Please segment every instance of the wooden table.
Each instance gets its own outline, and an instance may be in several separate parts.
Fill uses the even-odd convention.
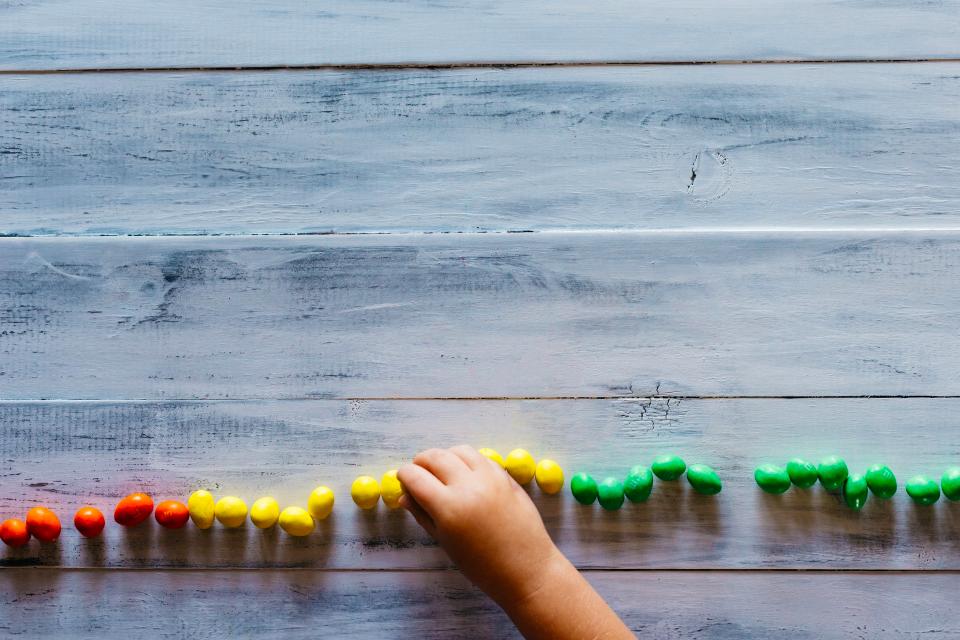
[[[903,493],[855,513],[822,489],[767,496],[751,480],[756,464],[838,453],[856,470],[884,461],[903,479],[960,464],[960,3],[768,1],[730,4],[682,0],[654,8],[621,1],[411,2],[134,3],[37,0],[0,5],[0,517],[20,516],[38,502],[56,508],[67,524],[59,544],[4,551],[0,558],[0,634],[33,637],[513,637],[508,620],[452,569],[443,554],[403,512],[361,513],[348,500],[351,478],[395,468],[422,448],[467,442],[506,451],[520,445],[573,471],[615,476],[666,451],[716,467],[726,486],[715,499],[696,495],[682,484],[658,484],[649,503],[609,513],[531,491],[555,540],[642,638],[946,638],[960,635],[955,593],[960,565],[960,505],[913,506]],[[118,497],[136,490],[180,500],[197,488],[300,505],[318,483],[337,490],[336,513],[306,540],[253,529],[168,532],[153,524],[86,541],[68,524],[74,510],[88,502],[110,513]]]

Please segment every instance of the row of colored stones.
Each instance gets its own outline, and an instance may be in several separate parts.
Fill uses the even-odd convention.
[[[141,492],[130,494],[119,501],[114,510],[114,521],[124,527],[136,527],[147,521],[152,514],[160,526],[169,529],[182,529],[190,520],[198,529],[209,529],[216,522],[226,528],[239,528],[249,520],[257,529],[268,529],[278,526],[290,536],[299,537],[310,535],[316,529],[316,523],[329,517],[334,508],[335,494],[328,486],[319,486],[308,495],[306,507],[288,506],[282,509],[276,498],[268,496],[259,498],[249,507],[242,498],[235,496],[214,497],[209,491],[199,490],[192,493],[185,504],[177,500],[165,500],[155,505],[152,496]],[[520,484],[527,485],[535,478],[541,490],[549,494],[558,493],[564,484],[563,469],[555,462],[546,458],[538,462],[524,449],[514,449],[505,458],[492,449],[480,449],[482,453],[502,467]],[[12,518],[0,522],[0,540],[11,547],[25,546],[32,537],[43,543],[54,543],[60,536],[62,529],[60,518],[53,510],[43,506],[36,506],[28,510],[24,519]],[[379,479],[366,475],[356,478],[351,485],[351,497],[356,506],[365,511],[374,510],[381,500],[389,509],[398,509],[405,491],[395,469],[390,469]],[[84,505],[74,513],[73,524],[79,533],[88,539],[100,536],[106,525],[105,515],[94,506]]]
[[[259,498],[248,511],[245,501],[232,495],[216,500],[209,492],[202,490],[193,493],[186,505],[174,500],[163,501],[154,509],[152,497],[142,493],[131,494],[119,501],[113,517],[117,523],[128,527],[140,525],[153,513],[159,525],[173,529],[181,528],[191,519],[198,528],[207,529],[217,520],[227,528],[240,527],[248,518],[259,528],[270,528],[277,524],[290,535],[298,537],[308,535],[314,530],[316,521],[325,519],[333,511],[334,495],[331,489],[322,485],[311,492],[306,509],[295,507],[280,508],[276,500],[270,497]],[[816,465],[799,458],[792,459],[783,467],[767,463],[755,469],[754,479],[763,491],[773,494],[783,494],[793,486],[806,489],[819,482],[828,491],[840,491],[844,501],[851,509],[861,510],[871,493],[882,500],[890,499],[898,490],[897,478],[888,466],[875,464],[863,474],[851,474],[845,461],[837,456],[829,456]],[[654,476],[663,481],[675,481],[685,474],[690,485],[700,494],[711,496],[722,491],[722,480],[712,468],[703,464],[687,465],[679,456],[669,454],[656,457],[649,467],[638,465],[632,467],[623,481],[610,476],[598,483],[587,473],[577,473],[570,480],[571,493],[580,504],[588,505],[597,502],[606,510],[619,510],[627,499],[636,504],[646,501],[652,493]],[[525,450],[517,448],[504,457],[494,450],[486,448],[479,451],[503,468],[521,485],[526,485],[535,479],[540,489],[547,494],[558,494],[564,483],[564,471],[555,461],[548,459],[537,461]],[[25,520],[9,519],[0,523],[0,540],[11,546],[23,546],[32,536],[43,542],[52,542],[60,536],[60,520],[52,510],[38,506],[29,510]],[[381,499],[391,509],[398,508],[404,490],[395,470],[389,470],[379,481],[369,476],[358,477],[351,487],[351,498],[363,510],[373,509]],[[950,501],[960,501],[960,467],[951,467],[942,474],[940,482],[923,474],[913,477],[905,485],[906,493],[918,504],[930,506],[939,500],[941,493]],[[105,525],[104,515],[92,506],[84,506],[74,516],[74,526],[86,537],[98,537]]]
[[[667,454],[655,458],[650,466],[638,465],[631,468],[624,480],[614,477],[608,477],[597,483],[593,477],[583,472],[575,474],[571,479],[570,486],[572,494],[579,504],[588,505],[598,502],[602,508],[612,511],[618,510],[623,506],[625,499],[633,503],[640,503],[646,501],[652,493],[654,476],[663,481],[675,481],[685,474],[689,483],[696,492],[710,496],[718,494],[722,489],[722,482],[715,470],[705,464],[692,464],[688,467],[685,461],[677,455]]]
[[[786,492],[793,486],[805,489],[811,487],[818,482],[828,491],[840,491],[845,504],[852,509],[858,511],[863,508],[870,494],[884,500],[890,499],[898,491],[898,481],[893,471],[887,466],[880,464],[871,465],[863,474],[850,472],[845,461],[837,456],[830,456],[820,461],[817,465],[799,458],[792,459],[784,466],[765,464],[755,468],[754,478],[759,487],[765,492],[778,495]],[[936,503],[942,494],[950,501],[960,501],[960,467],[951,467],[942,474],[940,481],[926,475],[918,475],[911,478],[905,484],[905,491],[915,503],[926,506]]]

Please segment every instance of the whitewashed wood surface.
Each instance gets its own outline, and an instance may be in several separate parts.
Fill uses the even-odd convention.
[[[553,537],[642,638],[944,638],[960,635],[953,595],[959,563],[960,504],[915,507],[902,491],[888,504],[872,499],[859,515],[819,488],[768,497],[751,480],[756,464],[839,453],[857,470],[884,461],[904,479],[960,463],[958,428],[960,205],[960,5],[955,1],[678,2],[644,7],[621,1],[502,2],[144,3],[0,0],[0,70],[341,65],[837,60],[954,59],[937,63],[475,68],[450,70],[0,74],[0,236],[83,236],[0,240],[0,517],[19,515],[36,502],[54,506],[67,524],[59,545],[0,551],[0,634],[28,637],[317,637],[513,637],[509,622],[452,570],[440,549],[402,512],[362,514],[348,500],[351,478],[395,467],[421,448],[467,442],[554,457],[568,470],[617,475],[668,450],[717,468],[726,486],[714,499],[696,495],[684,484],[658,483],[650,502],[611,513],[531,490]],[[293,505],[321,482],[338,491],[336,513],[308,540],[253,529],[167,532],[154,524],[85,542],[68,523],[74,510],[88,501],[109,512],[120,495],[137,490],[182,499],[199,485],[252,500],[267,493]]]
[[[932,58],[960,56],[960,5],[954,0],[911,2],[900,0],[868,0],[854,3],[835,0],[814,0],[800,5],[782,0],[742,0],[720,3],[697,0],[639,4],[621,0],[601,0],[587,4],[566,0],[513,3],[506,0],[385,2],[374,0],[340,0],[321,2],[276,1],[268,3],[175,0],[161,3],[133,3],[116,0],[8,0],[0,4],[0,68],[27,69],[319,64],[334,63],[474,62],[478,61],[693,60],[840,58]]]
[[[0,584],[0,631],[19,638],[64,637],[106,639],[131,637],[207,639],[233,636],[292,639],[326,637],[355,638],[481,639],[518,637],[504,615],[455,572],[334,574],[305,571],[267,571],[218,573],[189,571],[114,572],[64,572],[7,570]],[[741,573],[625,573],[591,572],[586,577],[614,606],[640,638],[769,640],[778,637],[812,640],[867,638],[883,640],[939,640],[960,635],[960,621],[955,604],[956,575],[879,574]]]
[[[468,443],[507,452],[518,446],[560,462],[569,477],[582,470],[599,478],[624,475],[634,464],[649,464],[657,454],[676,452],[689,462],[713,465],[724,481],[724,490],[715,498],[696,495],[685,482],[657,483],[650,501],[613,512],[577,504],[567,490],[552,497],[530,489],[554,540],[580,568],[629,569],[791,568],[796,569],[960,569],[960,502],[917,508],[904,493],[901,484],[917,473],[939,477],[948,466],[960,464],[960,442],[953,436],[960,399],[681,400],[662,398],[581,401],[315,401],[152,403],[5,403],[0,406],[0,457],[6,460],[0,514],[21,514],[34,504],[47,504],[68,520],[86,502],[110,514],[119,497],[141,489],[160,499],[182,499],[198,488],[244,498],[248,504],[269,494],[285,505],[304,506],[310,490],[322,483],[334,489],[338,500],[333,515],[305,540],[253,528],[167,531],[152,523],[127,531],[111,522],[102,539],[87,541],[68,525],[58,545],[32,545],[0,555],[0,566],[40,565],[74,567],[303,567],[321,569],[448,568],[449,562],[407,513],[380,507],[375,513],[361,512],[349,498],[349,484],[361,473],[378,477],[424,448]],[[899,475],[901,490],[890,503],[871,499],[859,514],[819,487],[770,497],[754,485],[753,468],[799,456],[816,461],[833,453],[844,457],[853,471],[864,472],[871,463],[886,463]]]
[[[960,290],[954,285],[960,268],[960,233],[887,232],[883,233],[599,233],[292,237],[4,239],[0,256],[1,372],[4,399],[103,399],[381,397],[527,397],[651,395],[958,395],[960,354],[953,346],[960,329]]]
[[[27,235],[76,234],[172,234],[695,228],[957,228],[960,224],[960,169],[955,142],[960,138],[960,64],[777,66],[773,65],[324,73],[146,74],[0,77],[0,233]]]

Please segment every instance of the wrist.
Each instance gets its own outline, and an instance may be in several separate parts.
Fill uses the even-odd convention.
[[[494,600],[512,617],[517,613],[535,606],[537,601],[549,593],[551,588],[564,584],[571,572],[577,573],[575,568],[555,546],[552,546],[547,556],[534,564],[534,569],[525,573],[522,579],[502,594],[495,595],[491,594]]]

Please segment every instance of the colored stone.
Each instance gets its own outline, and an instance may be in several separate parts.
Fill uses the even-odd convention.
[[[945,471],[941,479],[941,487],[944,497],[951,501],[960,501],[960,467],[951,467]]]
[[[154,503],[151,497],[147,494],[138,492],[126,496],[119,501],[115,509],[114,516],[115,521],[122,526],[133,527],[138,525],[147,520],[153,511],[154,507]]]
[[[380,486],[381,497],[384,503],[388,508],[393,509],[399,508],[400,499],[405,493],[403,486],[397,475],[397,470],[393,469],[384,473],[381,479]]]
[[[620,509],[624,501],[624,488],[622,482],[616,478],[612,477],[608,477],[601,482],[598,487],[598,500],[601,506],[607,510],[616,510]]]
[[[59,519],[53,511],[45,507],[37,506],[28,510],[25,520],[28,533],[42,542],[54,542],[59,538],[61,531],[61,524]]]
[[[380,498],[380,489],[379,484],[376,479],[370,476],[360,476],[353,481],[351,488],[351,496],[356,505],[362,509],[367,510],[375,508]]]
[[[672,481],[678,479],[686,470],[686,465],[682,458],[677,455],[660,455],[655,459],[651,465],[652,472],[660,479],[666,481]]]
[[[861,510],[869,497],[868,484],[865,476],[858,474],[848,475],[843,486],[843,498],[848,507],[856,511]]]
[[[556,494],[562,489],[564,481],[564,476],[563,471],[559,464],[552,460],[548,459],[543,459],[537,464],[535,472],[535,477],[537,484],[544,493],[551,494]]]
[[[754,478],[758,486],[765,492],[778,495],[787,491],[791,486],[791,479],[786,469],[772,464],[765,464],[756,468],[754,474]]]
[[[584,505],[592,504],[598,498],[598,487],[596,482],[590,475],[581,472],[574,475],[571,479],[570,484],[571,492],[577,502]]]
[[[195,525],[200,529],[207,529],[211,527],[214,521],[215,503],[213,495],[209,492],[205,490],[197,490],[188,499],[187,505],[190,516]]]
[[[325,486],[319,486],[311,492],[308,498],[308,504],[307,509],[312,518],[317,521],[326,519],[332,512],[334,506],[335,500],[334,492],[329,488]]]
[[[648,467],[641,465],[637,465],[631,468],[624,482],[624,491],[625,497],[634,503],[638,503],[646,501],[649,497],[651,493],[653,484],[653,476],[652,472]]]
[[[691,464],[686,472],[689,483],[697,493],[710,496],[720,493],[722,489],[722,482],[719,476],[713,468],[707,465],[699,464]]]
[[[99,536],[102,532],[105,526],[106,522],[102,512],[98,509],[89,505],[85,505],[76,512],[74,518],[74,526],[85,538],[93,538]]]
[[[233,496],[226,496],[217,501],[214,510],[214,514],[216,518],[224,527],[231,528],[237,528],[241,526],[245,523],[248,511],[246,503],[240,498]]]
[[[310,534],[314,530],[315,526],[314,520],[307,511],[299,507],[286,507],[280,514],[278,522],[280,527],[288,534],[295,537],[302,537]]]
[[[841,488],[849,473],[847,466],[844,460],[836,456],[830,456],[823,459],[818,466],[818,475],[821,485],[829,491],[835,491]]]
[[[266,529],[273,527],[277,522],[279,518],[280,510],[278,502],[273,497],[264,497],[255,501],[250,509],[250,518],[252,522],[257,528]]]
[[[14,548],[21,547],[27,544],[30,538],[30,534],[26,522],[19,519],[8,519],[0,523],[0,539],[7,545]]]
[[[163,527],[169,529],[180,529],[184,527],[189,520],[189,511],[187,506],[180,502],[175,500],[166,500],[157,504],[154,513],[156,521]]]
[[[908,495],[918,504],[926,506],[932,505],[938,501],[940,496],[940,489],[936,481],[923,475],[918,475],[907,481],[905,488]]]
[[[819,475],[815,465],[805,460],[798,458],[794,458],[787,463],[786,470],[791,481],[795,486],[805,489],[812,487],[819,480]]]
[[[897,478],[889,467],[879,464],[875,464],[868,468],[866,475],[866,482],[871,492],[877,497],[881,499],[889,499],[895,494],[898,488]]]
[[[526,485],[534,478],[536,470],[536,463],[532,455],[524,449],[515,449],[508,454],[505,460],[505,468],[518,484],[522,485]]]

